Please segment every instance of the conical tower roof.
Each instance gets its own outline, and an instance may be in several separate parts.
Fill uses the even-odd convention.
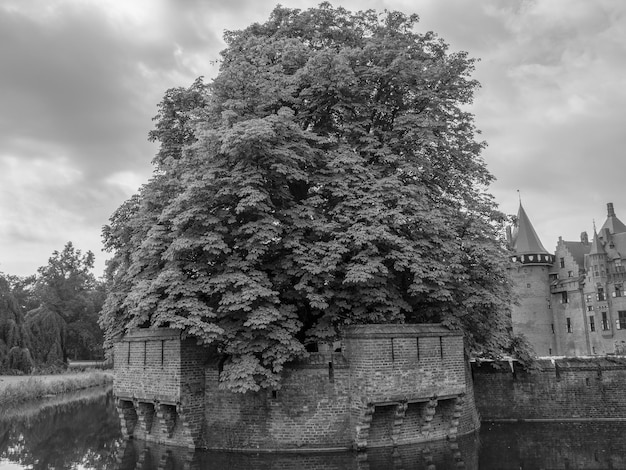
[[[520,202],[518,214],[517,230],[515,234],[513,248],[517,254],[548,253],[542,244],[534,228],[523,207]]]
[[[552,264],[554,260],[554,256],[547,251],[542,244],[529,218],[520,202],[517,219],[517,226],[513,238],[512,247],[515,253],[514,260],[518,260],[525,264],[529,263],[534,264]]]
[[[590,248],[589,255],[606,254],[606,252],[603,247],[599,240],[598,234],[597,233],[594,228],[594,237]]]
[[[604,228],[608,228],[611,234],[620,233],[626,232],[626,225],[623,223],[616,217],[613,205],[613,203],[607,203],[607,219],[604,223],[599,232],[602,233]]]

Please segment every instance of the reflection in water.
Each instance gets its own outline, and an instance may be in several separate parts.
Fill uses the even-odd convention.
[[[563,469],[583,468],[588,469],[626,468],[626,448],[623,444],[623,437],[626,433],[626,423],[498,424],[484,424],[479,435],[462,436],[455,441],[443,441],[425,444],[371,449],[362,453],[258,453],[205,452],[122,439],[111,393],[104,388],[53,399],[47,402],[0,412],[0,469],[6,461],[33,470],[53,468],[166,470],[257,470],[289,469],[326,470],[367,470],[414,469],[435,470],[461,468],[469,470],[522,469],[546,468]]]
[[[562,469],[582,468],[591,470],[596,469],[626,469],[626,447],[623,442],[626,431],[626,422],[596,422],[594,423],[546,423],[484,424],[481,434],[480,470],[532,469],[539,468]]]
[[[462,468],[470,470],[477,469],[477,437],[473,435],[460,438],[456,442],[442,441],[425,444],[403,446],[395,448],[390,447],[373,449],[358,454],[349,452],[325,453],[240,453],[197,451],[130,440],[124,443],[118,455],[118,469],[123,470],[135,469],[140,470],[166,469],[171,470],[220,470],[224,469],[243,470],[270,469],[292,470],[308,469],[315,470],[365,470],[424,469],[428,470]]]
[[[97,469],[114,468],[116,448],[118,446],[119,428],[111,393],[104,388],[69,394],[47,401],[1,411],[0,416],[0,468],[3,462],[9,461],[34,470],[56,468],[75,468],[79,465],[89,468]]]
[[[368,450],[367,455],[366,466],[361,467],[370,470],[405,469],[421,469],[436,470],[461,468],[468,470],[478,470],[478,434],[470,434],[451,441],[446,440],[415,445],[402,446],[395,448],[388,447]]]

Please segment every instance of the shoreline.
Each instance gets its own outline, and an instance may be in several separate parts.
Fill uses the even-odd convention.
[[[86,372],[74,372],[54,375],[0,376],[0,407],[24,403],[62,394],[113,383],[113,373],[108,371],[90,371]]]

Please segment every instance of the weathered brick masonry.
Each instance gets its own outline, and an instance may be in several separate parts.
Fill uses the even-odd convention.
[[[474,364],[472,368],[474,379],[477,406],[482,420],[626,420],[626,396],[623,392],[626,381],[626,359],[610,357],[606,358],[575,358],[548,360],[540,360],[538,370],[524,371],[517,363],[513,363],[513,371],[506,362],[495,367],[487,362],[480,365]]]
[[[204,362],[206,358],[206,350],[196,345],[194,340],[181,341],[179,331],[164,329],[153,330],[141,329],[128,334],[122,341],[115,343],[115,375],[114,388],[123,434],[150,441],[192,447],[200,445],[204,405]]]
[[[350,365],[351,422],[355,424],[353,441],[358,448],[393,445],[450,437],[477,429],[477,418],[474,406],[472,385],[465,366],[462,337],[444,328],[434,325],[362,325],[349,328],[345,331],[344,354]]]
[[[219,362],[192,341],[181,341],[179,333],[173,330],[139,330],[129,335],[116,345],[115,354],[116,374],[115,391],[124,432],[137,438],[180,445],[224,449],[357,448],[387,446],[449,438],[474,431],[479,426],[470,375],[464,357],[462,336],[437,325],[364,325],[346,328],[340,352],[311,353],[308,360],[292,364],[285,369],[280,389],[237,394],[218,388]]]

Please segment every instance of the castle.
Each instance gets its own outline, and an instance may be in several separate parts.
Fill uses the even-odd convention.
[[[581,233],[580,241],[566,241],[559,237],[555,253],[549,253],[543,246],[524,209],[520,203],[517,221],[513,229],[506,232],[512,253],[510,270],[518,299],[512,310],[513,333],[525,335],[539,356],[577,356],[619,354],[626,354],[626,297],[624,293],[624,284],[626,278],[626,226],[617,217],[612,203],[607,203],[607,219],[598,231],[594,228],[593,238],[590,242],[586,232]]]

